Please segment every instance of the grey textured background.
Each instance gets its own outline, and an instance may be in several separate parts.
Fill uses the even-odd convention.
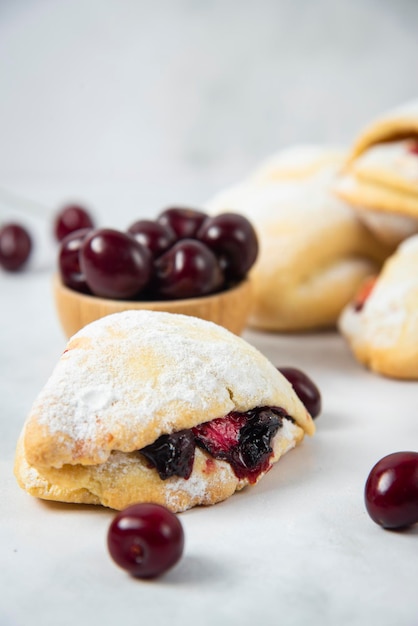
[[[417,95],[418,57],[418,3],[413,0],[211,0],[159,0],[153,1],[117,0],[3,0],[0,4],[0,186],[49,206],[71,195],[85,199],[117,220],[121,211],[154,211],[160,203],[176,201],[198,202],[246,174],[261,159],[284,146],[298,142],[349,143],[357,131],[376,114]]]

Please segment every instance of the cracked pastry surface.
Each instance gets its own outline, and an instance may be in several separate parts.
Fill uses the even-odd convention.
[[[128,311],[103,318],[85,327],[70,339],[50,378],[36,400],[22,430],[16,452],[15,473],[20,485],[31,494],[41,498],[71,502],[99,504],[119,509],[139,501],[156,501],[176,512],[200,504],[212,504],[228,497],[246,485],[255,482],[288,450],[302,440],[304,433],[313,434],[314,426],[311,418],[288,382],[262,354],[242,339],[215,324],[187,316],[143,311]],[[269,443],[268,463],[256,478],[238,477],[232,465],[221,456],[215,457],[202,446],[195,445],[191,474],[187,479],[175,474],[163,480],[156,469],[140,451],[160,440],[163,436],[185,431],[231,414],[243,414],[257,407],[279,407],[282,412],[280,425]]]
[[[260,254],[251,274],[254,293],[254,305],[250,323],[253,327],[273,331],[299,331],[334,326],[342,309],[351,298],[364,277],[376,271],[389,252],[388,248],[378,241],[347,204],[336,197],[331,188],[344,157],[343,153],[334,148],[318,146],[294,146],[267,160],[247,180],[216,195],[206,206],[212,214],[230,210],[242,213],[251,220],[259,236]]]
[[[412,101],[385,114],[372,121],[359,135],[347,159],[342,175],[336,183],[335,190],[340,197],[356,207],[359,215],[378,237],[393,248],[401,241],[418,231],[418,101]]]
[[[418,379],[418,276],[416,270],[418,263],[418,235],[414,235],[400,244],[396,252],[386,262],[382,270],[363,298],[357,298],[344,309],[339,320],[339,329],[347,340],[356,358],[367,367],[376,372],[389,377],[404,379]]]

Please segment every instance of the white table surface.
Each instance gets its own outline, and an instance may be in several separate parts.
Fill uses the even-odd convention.
[[[112,563],[105,547],[106,532],[114,513],[104,508],[45,503],[30,497],[17,486],[12,471],[15,442],[26,414],[64,347],[65,340],[56,318],[51,294],[50,271],[33,268],[19,275],[0,274],[0,291],[2,295],[0,338],[1,515],[0,519],[1,587],[0,620],[1,626],[39,626],[47,624],[192,624],[192,615],[201,624],[368,624],[412,626],[418,623],[418,595],[416,591],[418,527],[402,533],[384,531],[369,519],[363,503],[363,488],[371,466],[386,453],[418,447],[418,384],[384,379],[363,370],[351,356],[342,339],[335,332],[280,337],[246,330],[245,337],[277,365],[291,364],[307,371],[323,390],[323,413],[317,420],[317,434],[286,455],[259,484],[211,508],[199,508],[180,514],[186,537],[185,555],[178,565],[162,579],[151,582],[135,581]]]
[[[181,515],[186,535],[185,555],[179,565],[158,582],[136,582],[113,564],[106,551],[105,537],[113,512],[100,508],[42,503],[19,489],[12,473],[15,444],[27,412],[66,345],[54,311],[51,288],[55,252],[49,237],[52,211],[68,199],[86,200],[104,226],[125,227],[137,217],[150,216],[169,203],[200,204],[221,188],[246,175],[263,158],[288,144],[304,142],[350,143],[358,130],[376,114],[417,95],[418,5],[412,1],[278,0],[211,2],[182,0],[148,3],[135,0],[20,0],[0,3],[0,220],[19,219],[29,225],[36,238],[34,259],[24,273],[12,276],[0,271],[0,626],[228,625],[411,626],[418,625],[418,527],[401,533],[383,531],[368,518],[363,501],[364,485],[372,465],[388,452],[418,448],[418,383],[398,382],[372,375],[355,362],[343,340],[335,333],[284,336],[246,331],[245,337],[278,365],[287,364],[305,369],[322,389],[324,409],[317,421],[317,434],[284,457],[260,484],[210,508],[197,508]]]

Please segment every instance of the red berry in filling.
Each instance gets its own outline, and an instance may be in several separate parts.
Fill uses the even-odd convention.
[[[307,410],[313,419],[320,414],[322,406],[322,401],[320,391],[313,381],[305,373],[298,369],[293,367],[279,367],[278,369],[291,384],[296,394],[304,405]]]
[[[151,273],[151,256],[149,250],[143,246],[131,235],[112,229],[100,229],[92,231],[84,240],[81,246],[79,256],[81,269],[91,290],[95,295],[106,298],[127,299],[134,297],[146,286],[149,281]]]
[[[0,264],[6,271],[16,271],[21,269],[27,261],[30,255],[32,248],[32,240],[27,230],[18,224],[10,223],[2,226],[0,230]]]
[[[273,453],[271,442],[276,433],[282,426],[285,414],[281,409],[273,407],[259,407],[245,413],[232,412],[225,417],[216,419],[198,426],[192,429],[196,439],[196,443],[215,458],[227,461],[231,466],[236,476],[240,479],[247,479],[251,483],[255,483],[260,475],[270,469],[270,459]]]
[[[377,279],[376,275],[372,277],[368,277],[361,285],[354,299],[352,306],[356,312],[360,312],[363,308],[375,285]]]
[[[387,529],[395,529],[407,527],[418,522],[418,452],[398,452],[384,456],[372,469],[367,480],[365,488],[365,500],[366,508],[373,521]]]
[[[200,227],[207,218],[208,217],[206,213],[194,209],[173,207],[165,210],[158,215],[157,221],[162,224],[171,228],[175,233],[177,239],[194,238]]]
[[[233,213],[224,213],[207,219],[197,233],[197,238],[210,248],[219,259],[225,275],[228,280],[241,280],[247,273],[254,263],[258,254],[258,240],[254,228],[247,218],[239,214]]]
[[[134,222],[128,229],[128,233],[132,234],[140,243],[148,248],[154,258],[158,257],[175,243],[177,239],[177,236],[170,226],[151,220],[144,219]]]
[[[238,445],[240,432],[247,422],[248,416],[244,413],[233,412],[224,417],[215,419],[204,423],[194,428],[193,431],[198,438],[199,444],[207,450],[212,456],[227,455],[232,448]]]
[[[147,579],[156,577],[161,575],[176,564],[182,556],[184,547],[184,532],[181,524],[176,515],[161,505],[149,503],[135,504],[118,513],[113,520],[108,530],[107,539],[108,550],[115,563],[135,577]]]
[[[159,296],[165,298],[176,299],[196,297],[212,293],[221,287],[224,279],[217,260],[213,253],[205,246],[201,242],[190,239],[185,239],[179,241],[155,261],[154,267],[155,271],[152,287]]]
[[[93,219],[85,208],[77,205],[68,205],[61,209],[55,218],[54,229],[55,238],[60,241],[70,233],[83,228],[93,228],[94,226]]]
[[[414,140],[409,144],[408,149],[411,154],[418,155],[418,141],[416,140]]]
[[[79,252],[82,244],[90,231],[89,227],[72,232],[63,239],[60,245],[58,260],[58,265],[63,283],[70,288],[83,293],[92,293],[87,284],[85,277],[80,267]]]
[[[161,435],[155,443],[139,450],[156,469],[163,480],[175,475],[187,479],[192,472],[196,445],[208,452],[213,458],[227,461],[239,479],[247,478],[250,483],[255,483],[260,474],[270,469],[270,459],[273,452],[271,441],[283,424],[283,419],[292,420],[280,407],[258,407],[244,413],[232,412],[226,416],[203,423],[196,427],[168,435]]]

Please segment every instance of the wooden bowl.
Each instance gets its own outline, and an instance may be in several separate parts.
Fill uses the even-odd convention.
[[[163,311],[193,316],[214,322],[226,328],[239,336],[245,328],[251,307],[251,284],[248,278],[236,286],[224,292],[202,297],[189,299],[165,301],[132,301],[108,299],[82,294],[66,287],[62,282],[59,276],[55,274],[53,284],[54,297],[59,318],[64,332],[68,338],[90,322],[110,314],[127,310],[140,310]]]

